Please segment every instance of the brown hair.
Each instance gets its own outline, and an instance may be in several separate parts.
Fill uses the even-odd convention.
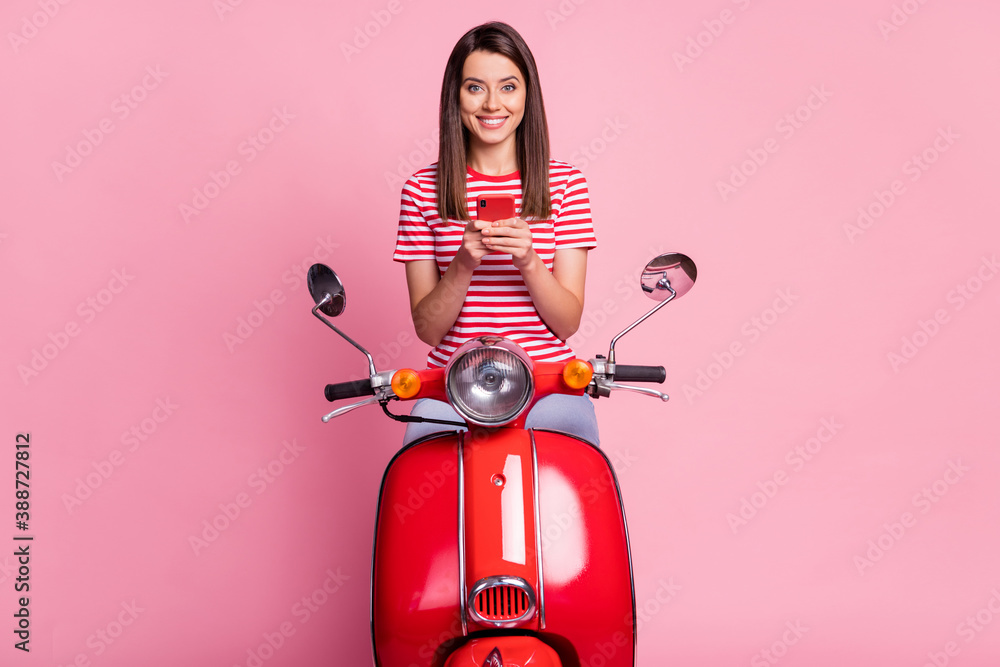
[[[503,22],[491,22],[476,27],[466,33],[455,46],[449,58],[444,75],[441,94],[439,129],[439,157],[437,171],[437,208],[442,219],[469,220],[466,190],[468,132],[462,123],[459,111],[459,99],[463,68],[467,57],[476,50],[500,54],[510,59],[525,76],[526,96],[524,115],[515,135],[518,168],[520,172],[523,193],[520,216],[546,220],[551,214],[551,196],[549,188],[549,145],[546,119],[536,64],[528,46],[516,30]]]

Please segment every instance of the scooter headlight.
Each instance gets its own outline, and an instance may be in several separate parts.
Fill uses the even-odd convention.
[[[499,337],[481,337],[468,342],[456,351],[446,367],[446,392],[453,407],[469,422],[481,426],[501,426],[514,420],[526,409],[533,395],[532,363],[527,354],[513,342]]]

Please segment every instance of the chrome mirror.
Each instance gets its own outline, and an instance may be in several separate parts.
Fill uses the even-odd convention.
[[[343,313],[346,307],[346,296],[344,287],[340,279],[333,270],[322,264],[314,264],[309,270],[307,276],[307,285],[310,293],[319,310],[328,316],[335,317]]]
[[[652,309],[615,336],[611,342],[607,362],[609,369],[613,374],[615,360],[615,345],[620,338],[672,300],[687,293],[693,285],[697,276],[697,270],[693,261],[682,253],[665,253],[656,257],[647,264],[640,278],[640,285],[643,292],[657,303]]]
[[[658,302],[681,297],[689,291],[696,280],[697,274],[697,269],[693,261],[685,255],[680,253],[666,253],[655,258],[647,264],[641,276],[641,288],[648,297]]]
[[[370,377],[375,377],[377,373],[372,356],[367,350],[336,327],[323,316],[336,317],[343,313],[346,307],[346,298],[344,286],[339,278],[333,270],[322,264],[314,264],[309,270],[307,276],[307,284],[310,294],[316,305],[312,310],[313,314],[330,328],[359,350],[364,353],[368,361]]]

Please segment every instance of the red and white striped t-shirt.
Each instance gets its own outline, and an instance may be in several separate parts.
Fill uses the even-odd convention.
[[[443,367],[453,352],[466,341],[485,335],[500,335],[513,340],[534,359],[542,361],[559,361],[574,357],[573,351],[542,322],[520,273],[513,264],[511,254],[494,252],[486,255],[473,274],[463,307],[455,323],[439,344],[428,355],[428,367]],[[396,246],[393,257],[395,261],[435,260],[442,276],[461,247],[466,222],[458,220],[442,221],[436,206],[436,163],[417,172],[404,184]],[[549,175],[552,211],[551,220],[527,220],[532,232],[533,248],[551,272],[555,249],[596,247],[587,183],[581,172],[567,163],[550,160]],[[468,168],[466,188],[469,217],[476,220],[476,198],[485,194],[514,194],[515,210],[520,211],[522,192],[519,172],[500,176],[487,176]]]

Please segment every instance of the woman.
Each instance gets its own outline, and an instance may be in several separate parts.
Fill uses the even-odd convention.
[[[442,366],[462,343],[481,335],[501,335],[516,341],[534,360],[557,361],[575,357],[564,341],[578,330],[583,309],[587,251],[597,245],[591,221],[587,184],[582,174],[571,165],[550,159],[545,112],[534,58],[521,36],[510,26],[496,21],[472,29],[456,43],[446,67],[441,93],[439,161],[413,175],[404,185],[394,260],[404,262],[413,320],[419,339],[432,346],[428,366]],[[527,426],[566,431],[598,444],[596,417],[589,397],[556,395],[540,400],[528,415]],[[474,219],[479,194],[513,194],[521,212],[517,217],[491,222]],[[462,421],[447,403],[427,399],[416,402],[411,415]],[[441,430],[441,425],[409,423],[404,442]]]

